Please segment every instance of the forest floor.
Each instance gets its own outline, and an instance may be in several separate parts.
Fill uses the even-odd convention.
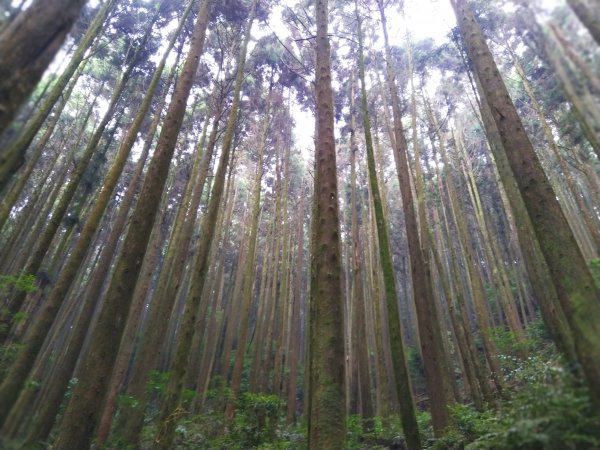
[[[600,449],[600,418],[595,414],[586,388],[577,375],[577,370],[565,362],[551,343],[542,324],[539,320],[528,328],[528,341],[519,347],[507,331],[497,331],[495,338],[498,349],[506,388],[502,398],[484,411],[478,411],[470,404],[457,403],[449,407],[455,423],[442,438],[434,439],[429,412],[419,411],[418,418],[424,449],[456,449],[539,450]],[[212,412],[183,418],[178,427],[178,449],[307,449],[305,424],[287,425],[284,416],[285,406],[277,396],[247,393],[242,398],[233,422],[227,421],[218,407],[227,391],[215,389],[209,393],[206,406],[214,405]],[[349,416],[347,449],[405,449],[401,423],[397,415],[384,420],[375,417],[370,431],[365,431],[364,422],[360,416]],[[146,445],[151,448],[153,427],[151,422],[146,430]],[[522,358],[518,357],[519,350],[525,350],[529,356]]]
[[[497,330],[495,337],[504,377],[505,387],[502,397],[487,409],[478,412],[470,403],[458,403],[449,406],[454,422],[442,438],[434,439],[429,413],[423,410],[417,416],[424,448],[433,450],[454,449],[479,450],[575,450],[600,449],[600,418],[595,414],[586,388],[577,374],[577,368],[567,365],[551,343],[540,321],[529,326],[527,342],[518,347],[509,332]],[[230,390],[216,380],[217,386],[208,392],[204,405],[207,412],[197,415],[183,415],[178,424],[175,450],[221,449],[225,450],[260,449],[280,449],[299,450],[307,448],[306,425],[302,420],[295,424],[287,424],[285,417],[285,403],[275,395],[247,393],[241,395],[234,420],[229,420],[222,411]],[[405,449],[401,420],[395,414],[385,420],[380,417],[372,418],[368,431],[362,416],[349,416],[346,447],[350,450],[367,449]],[[151,449],[156,431],[153,415],[151,414],[144,429],[141,449]],[[148,386],[159,394],[168,381],[165,374],[157,374]],[[116,436],[112,436],[104,450],[121,450],[125,448]],[[418,352],[413,353],[418,356],[409,361],[414,378],[420,374]],[[0,448],[10,450],[21,448],[19,441],[1,441]],[[194,399],[194,391],[189,391],[187,397],[188,406]],[[524,351],[530,356],[524,358],[516,356]]]

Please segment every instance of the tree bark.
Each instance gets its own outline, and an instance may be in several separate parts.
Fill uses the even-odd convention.
[[[87,0],[35,0],[29,8],[19,14],[12,23],[3,30],[0,37],[0,134],[6,129],[37,84],[43,73],[51,62]],[[14,143],[0,152],[0,190],[4,187],[14,172],[23,164],[25,151],[80,63],[87,49],[100,30],[108,13],[112,7],[114,0],[108,0],[96,16],[73,56],[71,61],[32,120],[27,123],[23,131]]]
[[[232,390],[232,399],[227,403],[226,414],[232,419],[236,406],[236,402],[240,392],[242,373],[246,351],[251,304],[254,291],[254,279],[257,239],[261,205],[261,185],[264,172],[264,154],[271,113],[270,104],[271,99],[267,99],[268,105],[265,113],[258,151],[257,165],[252,190],[252,206],[250,214],[248,246],[242,283],[243,288],[240,301],[241,308],[239,317],[237,347],[230,386]]]
[[[101,408],[102,401],[109,382],[117,351],[127,318],[135,284],[157,212],[155,206],[159,201],[166,181],[169,168],[185,112],[186,103],[194,81],[203,49],[211,2],[207,0],[201,4],[190,45],[190,49],[181,75],[178,80],[154,154],[149,166],[147,175],[123,245],[123,252],[117,263],[110,282],[103,307],[99,314],[98,323],[92,333],[90,349],[84,360],[82,374],[67,408],[55,446],[59,449],[85,448],[89,445]]]
[[[209,266],[208,264],[209,254],[225,184],[226,175],[233,146],[233,141],[239,110],[240,94],[251,30],[256,14],[257,0],[253,0],[252,5],[244,38],[241,46],[237,64],[237,69],[233,99],[221,150],[221,155],[218,167],[215,173],[214,180],[208,205],[200,226],[200,233],[201,237],[192,267],[193,276],[185,305],[182,321],[175,348],[175,354],[171,369],[171,373],[159,415],[155,443],[157,449],[169,450],[172,446],[183,387],[185,376],[189,361],[189,349],[194,336],[196,319],[201,300]]]
[[[600,323],[597,319],[600,315],[600,290],[596,285],[552,189],[545,175],[531,143],[523,128],[522,124],[487,45],[482,31],[464,0],[452,0],[465,46],[474,70],[478,73],[482,87],[482,96],[490,106],[511,167],[521,192],[543,254],[548,265],[560,301],[572,331],[577,355],[587,381],[596,409],[600,412]]]
[[[315,14],[317,30],[316,41],[316,126],[315,173],[312,240],[311,245],[313,259],[311,271],[310,304],[310,313],[308,412],[308,440],[310,449],[344,449],[346,440],[345,381],[344,366],[345,354],[344,341],[343,298],[341,294],[341,257],[339,227],[339,215],[332,90],[331,83],[330,48],[328,33],[328,0],[316,0]]]
[[[588,30],[598,45],[600,45],[600,2],[597,0],[567,0],[567,2],[575,14]]]

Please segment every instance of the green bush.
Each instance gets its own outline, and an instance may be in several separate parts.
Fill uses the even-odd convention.
[[[430,448],[437,449],[465,448],[467,450],[542,450],[595,449],[600,448],[600,417],[594,414],[588,391],[570,371],[564,369],[560,363],[560,359],[552,349],[547,349],[525,360],[511,359],[511,368],[504,377],[512,389],[509,393],[510,398],[495,409],[479,412],[470,406],[457,404],[450,408],[456,426],[442,439],[435,441]]]
[[[14,288],[16,290],[22,292],[31,293],[37,291],[36,280],[35,275],[29,274],[24,275],[20,275],[16,276],[12,275],[0,275],[0,292],[4,293]]]
[[[305,448],[305,433],[296,426],[286,427],[280,415],[283,404],[282,400],[273,395],[250,393],[243,393],[238,400],[235,418],[230,421],[221,409],[194,416],[182,416],[176,428],[176,449],[226,449],[230,450],[255,449],[284,449]],[[145,434],[149,438],[144,440],[150,445],[153,434],[152,425]],[[214,392],[223,392],[219,388]],[[208,398],[213,394],[209,391]]]

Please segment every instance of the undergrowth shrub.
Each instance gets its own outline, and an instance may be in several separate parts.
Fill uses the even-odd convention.
[[[552,348],[547,348],[524,360],[505,357],[503,361],[506,381],[509,391],[509,399],[501,403],[497,408],[479,412],[470,406],[458,404],[451,406],[450,410],[455,422],[454,428],[442,439],[435,441],[431,449],[442,449],[463,448],[470,450],[582,450],[600,449],[600,417],[595,415],[588,391],[574,373],[564,368],[559,357]]]

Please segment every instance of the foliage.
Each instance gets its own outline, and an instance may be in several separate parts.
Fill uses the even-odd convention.
[[[0,275],[0,292],[5,293],[11,289],[15,289],[20,292],[32,293],[37,290],[36,283],[36,279],[35,275],[29,274],[23,274],[21,275]]]
[[[11,365],[15,360],[19,352],[22,347],[22,344],[13,343],[6,345],[0,345],[0,379],[4,379]]]
[[[526,330],[526,339],[522,342],[518,342],[514,333],[505,327],[497,327],[492,330],[492,337],[498,350],[500,359],[506,361],[512,360],[516,361],[520,360],[515,356],[524,353],[534,352],[550,343],[551,337],[542,319],[539,317],[530,323]],[[510,371],[511,367],[507,368],[503,363],[503,369]]]
[[[222,412],[222,408],[212,410],[200,415],[183,415],[176,428],[177,438],[177,449],[204,449],[225,448],[234,450],[251,448],[266,449],[296,449],[305,448],[305,433],[301,427],[295,425],[286,426],[280,414],[284,411],[282,399],[274,395],[251,393],[243,393],[238,401],[235,418],[231,420]],[[154,425],[152,424],[144,430],[143,440],[150,448],[154,434]],[[224,391],[218,388],[209,392],[206,396],[222,395]]]
[[[504,450],[519,449],[544,450],[600,448],[600,418],[594,415],[588,393],[578,377],[578,373],[564,368],[560,357],[548,341],[548,333],[540,320],[531,323],[527,331],[526,348],[533,356],[523,359],[517,358],[514,337],[504,330],[496,330],[495,339],[504,353],[501,358],[508,397],[494,407],[483,411],[477,411],[473,406],[458,403],[448,407],[455,422],[441,438],[434,438],[429,413],[421,410],[417,417],[424,448],[435,450],[465,449],[470,450],[493,449]],[[199,415],[182,415],[177,428],[177,449],[306,449],[306,428],[302,425],[289,425],[285,423],[283,401],[274,395],[245,393],[238,399],[235,419],[229,420],[222,411],[225,401],[230,400],[230,392],[219,382],[207,394],[205,405],[207,413]],[[351,450],[368,449],[403,448],[404,438],[400,419],[397,415],[386,418],[377,417],[367,420],[355,414],[348,418],[346,447]],[[158,393],[169,378],[163,374],[156,374],[152,386]],[[145,441],[150,448],[154,432],[152,424],[145,432]]]
[[[148,392],[154,394],[163,394],[165,391],[169,380],[170,374],[169,372],[161,372],[155,370],[150,373],[150,377],[146,387]]]
[[[36,276],[29,274],[22,274],[20,275],[0,275],[0,294],[7,295],[11,293],[12,291],[30,293],[37,291],[36,280]],[[10,314],[7,308],[3,308],[0,312],[0,317],[10,319],[6,322],[0,324],[0,328],[9,327],[13,324],[17,324],[26,320],[28,316],[27,313],[19,311],[10,317]],[[2,367],[0,367],[0,372],[4,368],[8,366],[8,362],[12,362],[14,358],[6,360],[3,356],[2,361]],[[2,352],[8,351],[13,352],[10,350],[3,349]],[[6,332],[6,329],[1,330]]]
[[[506,372],[505,379],[511,390],[509,399],[501,404],[497,408],[479,412],[470,406],[458,404],[451,406],[451,413],[455,420],[455,427],[449,431],[447,435],[433,443],[432,449],[464,448],[468,450],[491,449],[506,450],[515,449],[549,449],[591,449],[600,447],[600,417],[593,414],[593,408],[587,391],[581,384],[576,374],[565,369],[560,363],[560,359],[551,348],[547,348],[524,360],[510,358],[511,369]]]
[[[7,294],[14,290],[19,292],[31,293],[37,291],[36,283],[36,279],[35,275],[0,275],[0,294]],[[3,379],[8,369],[14,361],[22,345],[14,343],[8,345],[0,346],[0,379]],[[2,327],[10,326],[12,324],[17,324],[26,320],[28,316],[27,313],[19,311],[13,315],[8,323],[4,323],[0,325]],[[1,311],[0,316],[5,317],[8,313],[8,309]]]
[[[353,415],[348,417],[347,428],[347,448],[351,450],[365,449],[402,448],[404,437],[400,417],[395,415],[387,418],[377,417],[369,419],[365,419],[358,415]],[[422,423],[427,423],[431,420],[428,412],[420,412],[417,417],[420,429]]]

